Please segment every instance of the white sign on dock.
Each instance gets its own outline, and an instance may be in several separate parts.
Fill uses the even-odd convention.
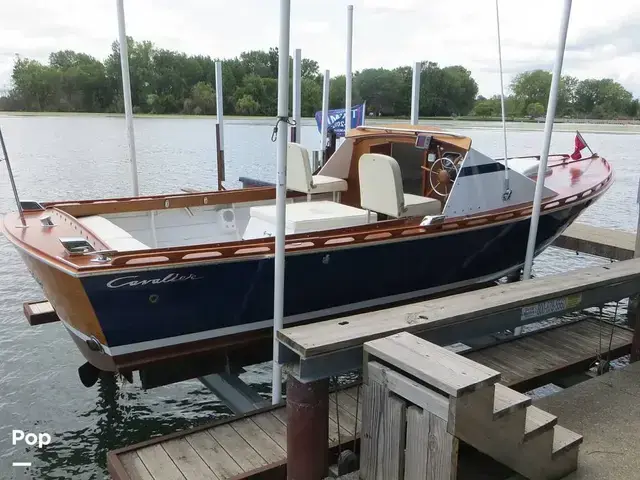
[[[575,307],[582,301],[582,294],[574,294],[566,297],[550,300],[521,308],[521,320],[529,320],[533,318],[544,316],[552,313],[564,311]]]

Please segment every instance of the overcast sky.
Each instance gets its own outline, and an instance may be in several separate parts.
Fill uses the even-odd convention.
[[[499,93],[495,0],[292,0],[291,49],[301,48],[303,56],[317,60],[322,70],[329,69],[332,76],[345,72],[346,12],[348,4],[354,4],[354,70],[381,66],[390,68],[422,60],[436,61],[441,66],[460,64],[471,70],[483,96]],[[127,34],[138,40],[151,40],[159,47],[215,57],[233,57],[249,49],[267,49],[278,44],[279,0],[125,0]],[[111,42],[117,38],[116,0],[4,0],[0,14],[0,88],[8,86],[15,54],[45,61],[52,50],[69,49],[88,53],[102,60],[109,54]],[[572,10],[563,73],[583,78],[612,77],[636,95],[640,97],[640,0],[574,0]],[[500,0],[503,59],[506,86],[515,73],[534,68],[552,69],[563,2],[559,0]]]

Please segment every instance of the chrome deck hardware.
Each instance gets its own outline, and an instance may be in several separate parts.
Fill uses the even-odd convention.
[[[52,227],[56,225],[53,222],[51,215],[45,215],[39,218],[40,221],[42,226],[45,227]]]
[[[83,237],[60,237],[59,240],[70,255],[80,255],[88,253],[92,253],[96,252],[95,248],[91,245],[89,241]]]
[[[110,261],[113,255],[117,253],[117,250],[97,250],[92,246],[88,240],[83,237],[60,237],[59,240],[62,244],[70,256],[95,256],[89,261],[94,262],[101,263]]]

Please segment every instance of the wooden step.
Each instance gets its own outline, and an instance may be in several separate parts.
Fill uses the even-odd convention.
[[[532,402],[531,398],[523,394],[509,388],[501,384],[497,383],[495,386],[493,414],[494,419],[500,418],[515,411],[528,407]]]
[[[524,442],[528,441],[544,432],[553,428],[557,423],[557,417],[534,406],[528,406],[526,416],[524,436]]]
[[[497,383],[500,379],[500,373],[457,354],[406,332],[402,332],[384,338],[364,343],[364,351],[371,356],[378,358],[404,372],[408,373],[432,387],[454,397]]]
[[[552,457],[556,457],[579,445],[583,442],[583,436],[565,428],[559,425],[554,425],[554,431],[553,446]]]

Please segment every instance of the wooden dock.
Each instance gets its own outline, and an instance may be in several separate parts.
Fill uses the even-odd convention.
[[[568,227],[565,231],[553,244],[553,246],[591,255],[622,261],[634,258],[636,235],[635,233],[598,227],[579,223],[574,223]]]
[[[492,345],[463,353],[463,355],[481,364],[501,372],[503,384],[521,392],[528,391],[555,381],[562,377],[586,371],[600,358],[616,359],[629,353],[634,331],[592,318],[556,326],[547,329],[533,332],[517,337],[513,337],[498,345]],[[609,340],[611,340],[611,350],[609,351]]]
[[[276,470],[270,478],[285,478],[286,452],[286,411],[284,404],[258,411],[249,415],[227,419],[190,430],[158,438],[108,453],[108,466],[113,480],[186,480],[210,478],[222,480],[248,478],[258,478],[258,474]],[[590,318],[524,335],[498,344],[461,353],[474,361],[501,372],[503,385],[522,391],[543,385],[562,376],[587,369],[599,356],[617,358],[629,352],[633,333],[628,329]],[[338,415],[336,415],[335,394],[329,397],[329,447],[336,447],[338,440],[337,420],[340,422],[341,439],[346,448],[352,448],[353,435],[360,433],[360,427],[355,428],[357,388],[351,388],[338,394]],[[363,414],[358,412],[358,426]],[[611,337],[611,353],[607,352]],[[604,349],[599,349],[601,337]]]
[[[193,480],[216,479],[221,480],[247,478],[251,474],[257,475],[266,470],[283,470],[286,465],[286,440],[287,422],[286,408],[283,404],[263,409],[243,416],[226,419],[183,432],[161,437],[108,453],[108,468],[113,480]],[[356,430],[360,432],[361,410],[358,416],[358,423],[356,428],[356,404],[361,409],[362,401],[356,386],[338,392],[337,397],[338,408],[336,413],[335,393],[330,394],[329,413],[329,448],[335,450],[338,445],[352,449]],[[338,434],[338,421],[341,427]]]

